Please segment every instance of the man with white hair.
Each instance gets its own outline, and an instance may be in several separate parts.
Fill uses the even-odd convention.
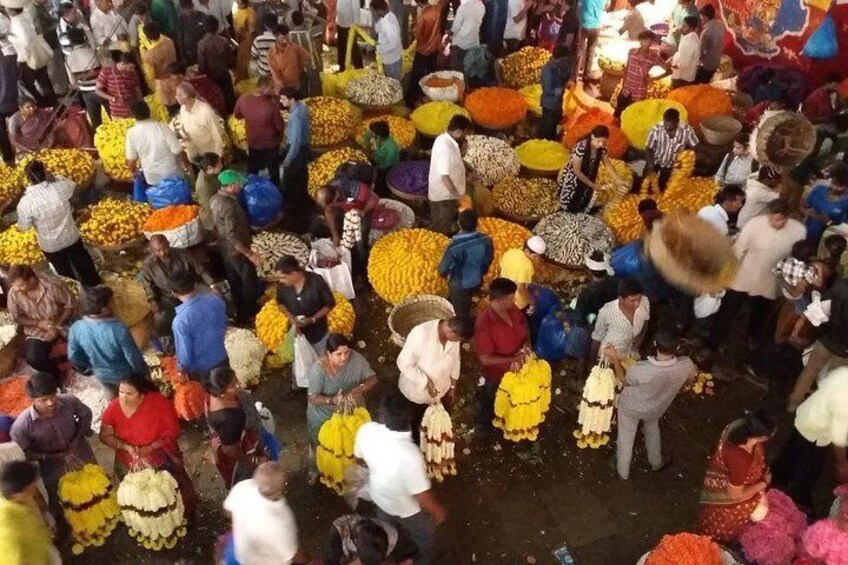
[[[294,515],[284,497],[287,480],[286,474],[280,462],[265,462],[257,467],[252,478],[238,483],[233,486],[224,502],[223,507],[231,519],[233,535],[232,543],[236,560],[242,565],[288,564],[304,561],[298,548],[297,531]]]
[[[516,306],[522,310],[528,307],[532,301],[527,287],[533,282],[534,273],[534,259],[545,254],[546,250],[546,242],[539,236],[531,236],[525,243],[523,249],[511,249],[505,252],[500,261],[500,277],[513,281],[518,287],[515,296]]]

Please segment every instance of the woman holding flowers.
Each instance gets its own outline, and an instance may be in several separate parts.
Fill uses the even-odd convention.
[[[725,428],[716,451],[709,460],[700,498],[700,513],[696,532],[709,536],[719,543],[729,543],[737,538],[759,505],[771,481],[771,472],[765,460],[764,443],[774,435],[775,423],[762,411],[748,413],[741,419],[735,421]]]
[[[575,144],[571,151],[571,157],[559,177],[557,191],[561,209],[571,213],[588,212],[594,205],[596,198],[596,183],[600,166],[605,166],[618,184],[625,184],[615,171],[607,155],[607,146],[610,134],[608,128],[603,125],[597,125],[590,134]]]

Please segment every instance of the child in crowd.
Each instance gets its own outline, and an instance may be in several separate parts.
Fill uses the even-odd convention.
[[[802,312],[806,304],[802,304],[807,287],[818,282],[817,270],[811,261],[815,253],[815,245],[808,240],[800,240],[793,245],[791,256],[780,260],[772,271],[774,275],[778,277],[783,296],[788,299],[795,302],[796,310]]]
[[[376,172],[375,190],[379,196],[388,196],[386,178],[388,170],[400,160],[400,149],[397,143],[390,135],[390,130],[387,122],[380,120],[371,123],[365,133],[365,145],[371,155]]]

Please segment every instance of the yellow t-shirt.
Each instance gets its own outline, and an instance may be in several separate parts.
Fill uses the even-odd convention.
[[[52,545],[49,529],[34,504],[30,505],[16,502],[0,497],[0,552],[2,563],[9,565],[49,565]]]
[[[500,277],[509,279],[519,285],[523,284],[526,285],[532,283],[534,272],[534,266],[532,260],[524,253],[523,249],[510,249],[503,254],[500,263]],[[522,309],[529,304],[529,297],[527,291],[518,290],[515,301],[517,307]]]

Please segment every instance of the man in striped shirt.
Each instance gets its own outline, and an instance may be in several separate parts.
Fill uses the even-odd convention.
[[[79,88],[81,97],[93,129],[97,129],[101,123],[101,116],[102,100],[95,91],[100,69],[99,59],[91,45],[89,37],[81,26],[77,27],[72,26],[67,28],[64,36],[59,41],[67,41],[67,47],[63,44],[68,72],[72,77],[72,81]]]
[[[107,101],[110,117],[114,119],[131,117],[130,102],[141,97],[141,86],[131,53],[116,52],[112,54],[116,64],[102,69],[97,78],[95,90],[100,98]]]
[[[658,178],[660,191],[664,191],[678,154],[687,149],[694,149],[699,141],[694,129],[688,123],[681,123],[679,111],[673,108],[669,108],[664,112],[663,122],[652,127],[649,131],[646,146],[646,159],[645,176],[656,171]]]
[[[267,53],[274,45],[276,41],[276,36],[275,32],[278,24],[277,17],[274,13],[268,13],[262,21],[264,32],[256,37],[253,42],[251,49],[252,64],[255,66],[259,76],[270,76],[270,70],[267,59]]]

